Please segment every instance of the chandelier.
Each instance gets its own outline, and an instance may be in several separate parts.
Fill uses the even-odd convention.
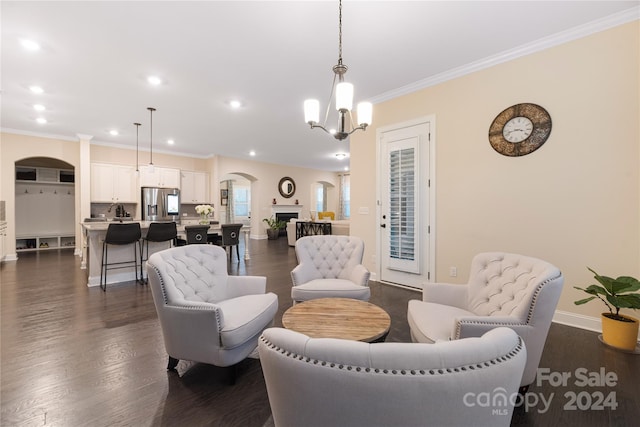
[[[309,99],[304,102],[304,107],[305,121],[309,124],[311,128],[319,128],[332,135],[338,140],[343,140],[357,130],[366,130],[366,127],[371,124],[372,118],[372,104],[368,102],[362,102],[357,105],[357,116],[358,122],[356,127],[354,124],[351,112],[353,104],[353,95],[354,91],[353,84],[343,81],[348,68],[342,61],[342,0],[339,0],[339,51],[338,64],[333,67],[334,76],[330,95],[325,117],[324,124],[319,124],[319,117],[320,105],[318,100],[314,99]],[[334,92],[335,94],[336,109],[338,112],[338,126],[337,130],[328,130],[326,125]]]

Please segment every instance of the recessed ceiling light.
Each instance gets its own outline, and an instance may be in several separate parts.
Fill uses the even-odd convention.
[[[166,142],[170,145],[172,145],[176,142],[172,139],[170,139]]]
[[[32,51],[35,51],[40,50],[40,45],[36,42],[32,40],[24,39],[20,41],[22,45],[25,49]]]
[[[114,129],[115,130],[111,130],[109,131],[110,135],[114,136],[118,136],[119,134],[119,132],[118,131]]]
[[[152,85],[157,86],[161,84],[162,82],[162,81],[159,77],[155,76],[149,76],[147,79],[148,83]]]
[[[345,166],[344,169],[344,171],[349,171],[349,167]]]
[[[256,154],[257,153],[253,150],[252,149],[249,153],[250,156],[255,156]]]
[[[30,86],[29,88],[31,92],[38,94],[40,94],[44,92],[43,88],[39,86]]]
[[[241,101],[237,100],[231,100],[229,103],[230,107],[234,109],[239,109],[242,105]]]
[[[39,104],[35,104],[34,106],[33,104],[33,108],[37,111],[44,111],[46,109],[44,105]]]
[[[46,124],[47,122],[48,121],[44,118],[40,117],[36,119],[37,123],[42,124]]]
[[[343,153],[336,153],[335,156],[338,160],[342,160],[346,158],[347,156],[347,154]]]

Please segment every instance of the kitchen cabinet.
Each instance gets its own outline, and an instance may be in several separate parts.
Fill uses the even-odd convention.
[[[137,203],[138,199],[136,189],[136,175],[135,168],[131,166],[110,164],[91,163],[91,201],[101,203]]]
[[[151,187],[174,188],[180,189],[180,169],[144,166],[140,166],[140,187]]]
[[[181,171],[181,203],[186,204],[198,204],[207,203],[209,199],[207,188],[208,188],[208,174],[203,172]]]

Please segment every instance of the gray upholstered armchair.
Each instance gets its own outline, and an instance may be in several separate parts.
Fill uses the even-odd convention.
[[[210,364],[222,367],[231,366],[243,360],[255,350],[259,336],[265,328],[271,325],[278,308],[277,295],[266,292],[266,278],[257,276],[228,276],[226,251],[220,247],[212,245],[188,245],[165,250],[152,255],[147,262],[148,280],[151,288],[169,359],[168,369],[173,370],[180,359]]]
[[[526,361],[526,349],[521,339],[509,328],[497,328],[480,337],[434,344],[394,343],[380,343],[374,344],[338,339],[315,339],[287,329],[271,328],[263,332],[258,348],[275,426],[339,426],[343,427],[408,426],[509,426],[520,381]]]
[[[295,249],[299,265],[294,268],[291,273],[293,285],[291,295],[294,303],[319,298],[334,297],[351,298],[367,301],[370,297],[370,290],[368,283],[370,273],[362,264],[364,249],[364,242],[359,237],[335,235],[319,235],[302,237],[296,241]]]
[[[477,254],[472,261],[468,285],[459,285],[440,283],[429,283],[424,285],[422,301],[410,300],[408,306],[408,320],[413,341],[426,343],[480,336],[490,329],[502,326],[511,328],[522,337],[527,347],[527,364],[520,384],[525,387],[531,384],[534,380],[549,329],[561,292],[564,279],[559,269],[546,261],[521,255],[495,252]]]

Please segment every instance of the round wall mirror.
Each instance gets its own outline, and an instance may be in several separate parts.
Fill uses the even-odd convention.
[[[293,196],[296,190],[295,183],[293,179],[289,177],[284,177],[279,181],[278,188],[280,195],[285,198],[289,198]]]

